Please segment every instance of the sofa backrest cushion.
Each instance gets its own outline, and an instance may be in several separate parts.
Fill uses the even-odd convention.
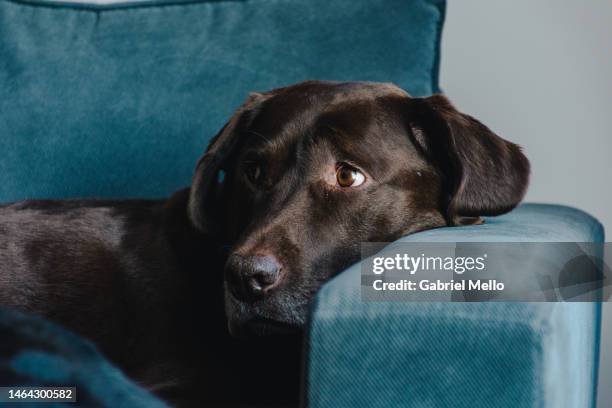
[[[415,95],[427,95],[437,90],[440,33],[444,15],[444,0],[272,0],[142,1],[107,5],[24,0],[0,1],[0,202],[34,198],[103,197],[162,197],[189,184],[195,163],[214,134],[251,91],[265,90],[308,79],[392,81]]]

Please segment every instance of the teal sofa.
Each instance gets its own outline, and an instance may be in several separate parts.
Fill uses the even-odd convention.
[[[114,197],[164,197],[189,184],[196,161],[211,138],[250,91],[264,90],[307,79],[365,80],[393,82],[416,96],[438,93],[439,51],[445,8],[444,0],[161,0],[122,2],[107,5],[39,0],[0,0],[0,203],[31,198]],[[361,303],[359,265],[353,266],[325,285],[314,301],[306,338],[303,401],[309,407],[593,407],[595,403],[600,319],[600,303]],[[0,310],[0,384],[12,381],[30,385],[77,384],[83,396],[77,406],[150,407],[165,405],[129,381],[99,355],[91,345],[60,328],[36,318]],[[481,241],[604,242],[602,225],[586,213],[562,206],[526,204],[507,215],[487,219],[485,225],[437,229],[403,238],[407,241]]]

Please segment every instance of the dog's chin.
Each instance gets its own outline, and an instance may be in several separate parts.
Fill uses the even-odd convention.
[[[226,313],[228,321],[228,326],[230,334],[235,337],[271,336],[276,335],[292,335],[301,333],[303,326],[303,320],[290,319],[285,316],[277,305],[256,304],[252,305],[246,304],[237,300],[232,296],[228,294],[226,297]]]

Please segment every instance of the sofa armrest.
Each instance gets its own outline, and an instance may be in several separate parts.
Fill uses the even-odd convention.
[[[600,317],[600,303],[406,303],[362,302],[360,290],[361,280],[360,265],[354,265],[324,286],[313,303],[307,339],[308,348],[305,397],[309,407],[432,407],[442,406],[465,407],[591,407],[595,404]],[[525,205],[507,215],[488,220],[484,226],[444,228],[413,235],[403,240],[453,242],[470,241],[497,242],[526,241],[603,242],[603,229],[597,221],[583,212],[566,207],[542,205]]]

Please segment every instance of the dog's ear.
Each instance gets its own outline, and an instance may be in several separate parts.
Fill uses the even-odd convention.
[[[521,151],[520,147],[499,137],[487,127],[472,117],[457,111],[447,98],[441,94],[424,98],[415,98],[410,100],[411,106],[409,120],[413,141],[422,152],[441,172],[445,197],[443,197],[447,220],[452,225],[461,225],[478,221],[480,215],[497,215],[510,211],[522,200],[527,188],[530,168],[528,160]]]
[[[217,213],[217,198],[219,194],[219,178],[222,167],[231,155],[235,152],[241,141],[239,130],[244,126],[244,122],[249,120],[249,116],[260,103],[268,97],[264,94],[252,93],[249,97],[238,109],[230,119],[211,141],[205,153],[197,163],[192,181],[188,206],[188,215],[195,228],[204,233],[211,233]]]

